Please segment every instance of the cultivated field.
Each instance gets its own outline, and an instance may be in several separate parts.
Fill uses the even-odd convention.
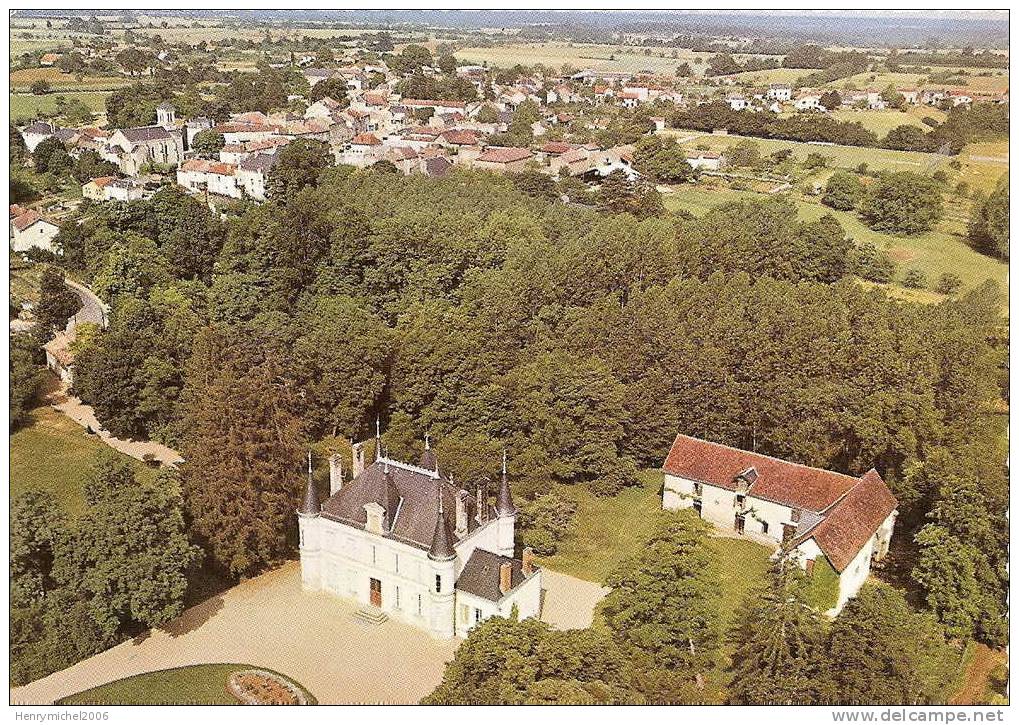
[[[97,92],[60,92],[43,95],[37,95],[22,93],[10,95],[10,121],[19,124],[55,113],[58,96],[63,96],[69,101],[73,99],[81,100],[95,113],[105,113],[105,100],[111,93],[99,91]]]
[[[130,85],[136,80],[125,76],[84,76],[79,82],[73,74],[64,73],[54,67],[40,67],[42,68],[22,69],[10,73],[10,83],[12,91],[23,91],[28,90],[32,83],[38,80],[46,80],[50,85],[50,90],[56,91],[61,90],[73,91],[90,90],[111,90]]]

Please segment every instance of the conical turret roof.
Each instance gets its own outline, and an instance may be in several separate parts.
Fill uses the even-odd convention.
[[[304,495],[298,510],[301,515],[315,516],[319,515],[321,509],[318,494],[314,482],[312,474],[311,455],[309,450],[308,457],[308,472],[306,485]]]
[[[513,515],[517,512],[513,503],[507,475],[506,454],[504,450],[503,459],[502,476],[499,490],[496,502],[496,509],[499,516],[508,516]]]
[[[437,483],[438,491],[438,510],[435,528],[428,554],[429,559],[440,561],[447,561],[455,558],[455,551],[453,547],[453,535],[444,513],[441,480]]]

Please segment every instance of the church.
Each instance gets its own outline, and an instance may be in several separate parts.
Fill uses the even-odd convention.
[[[377,429],[374,462],[365,465],[365,442],[353,444],[353,479],[345,482],[340,455],[330,456],[330,496],[321,503],[312,479],[310,453],[306,490],[298,511],[300,557],[303,588],[351,599],[363,606],[360,612],[376,621],[392,616],[426,630],[436,638],[466,637],[471,628],[491,616],[540,617],[542,575],[529,548],[524,550],[521,558],[514,558],[515,511],[504,459],[494,507],[489,502],[487,488],[479,484],[471,489],[455,486],[451,476],[444,478],[427,437],[423,455],[415,465],[385,456]]]

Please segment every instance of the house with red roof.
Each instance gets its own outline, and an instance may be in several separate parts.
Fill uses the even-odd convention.
[[[662,507],[667,510],[690,509],[719,528],[775,548],[775,557],[787,556],[798,563],[808,575],[837,584],[827,614],[835,616],[858,591],[869,575],[871,563],[887,555],[897,513],[897,500],[874,468],[858,477],[812,467],[679,434],[663,466],[664,480]]]
[[[10,231],[13,251],[20,252],[26,251],[32,248],[37,248],[49,251],[56,251],[53,240],[59,232],[59,226],[47,220],[34,210],[26,210],[17,205],[11,205],[10,210]]]
[[[515,147],[489,147],[473,161],[474,168],[490,170],[503,173],[523,171],[529,161],[535,158],[531,149]]]

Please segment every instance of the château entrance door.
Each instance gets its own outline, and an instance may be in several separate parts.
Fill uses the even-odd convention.
[[[376,607],[381,607],[382,603],[382,598],[381,581],[374,578],[370,578],[370,603]]]

